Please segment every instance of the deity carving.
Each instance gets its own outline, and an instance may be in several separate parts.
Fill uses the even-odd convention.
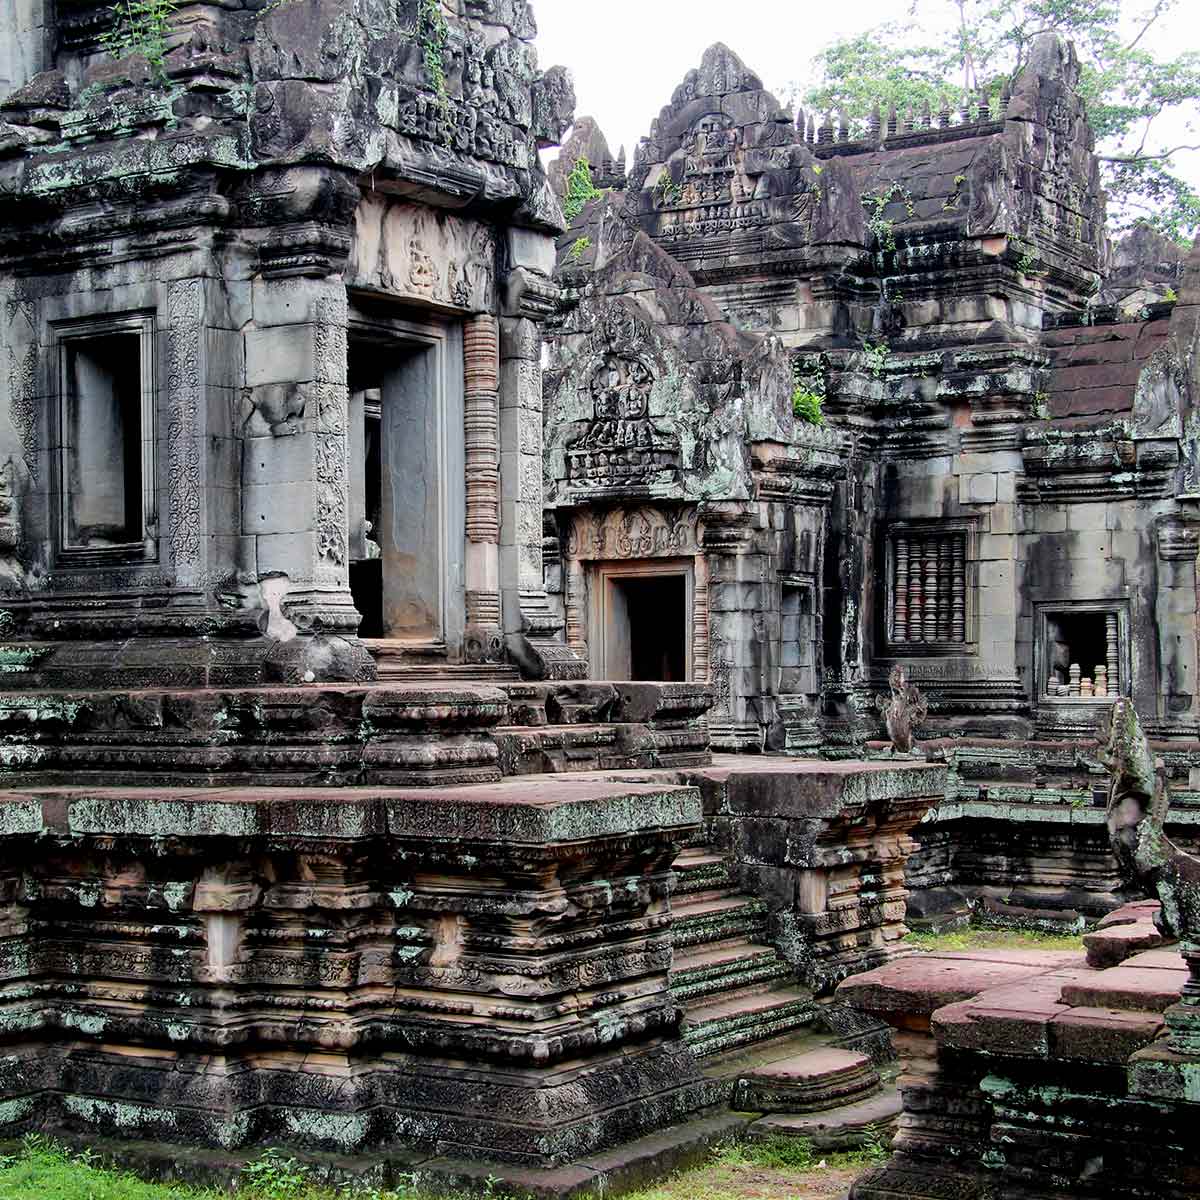
[[[911,754],[913,747],[914,731],[924,723],[928,715],[928,701],[916,686],[908,681],[903,666],[895,665],[889,677],[890,696],[876,696],[876,707],[884,719],[894,752],[900,754]]]
[[[665,474],[672,475],[678,461],[678,444],[658,432],[648,410],[655,377],[649,365],[636,355],[610,350],[594,368],[589,381],[593,415],[588,427],[567,446],[568,478],[574,487],[615,487],[650,484]]]

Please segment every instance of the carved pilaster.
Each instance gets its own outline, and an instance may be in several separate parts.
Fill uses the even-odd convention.
[[[698,554],[694,561],[694,586],[692,648],[693,671],[692,676],[694,681],[704,683],[709,681],[710,669],[710,628],[708,567],[704,556]]]
[[[1107,681],[1109,693],[1115,696],[1120,695],[1119,646],[1119,635],[1118,616],[1114,613],[1106,614],[1106,655]]]
[[[500,512],[499,380],[499,334],[495,317],[482,313],[464,322],[464,413],[467,562],[466,619],[466,654],[471,661],[491,661],[503,658],[499,574]]]
[[[500,532],[499,383],[499,361],[498,330],[495,318],[489,315],[477,315],[464,323],[465,409],[466,533],[470,541],[498,545]]]

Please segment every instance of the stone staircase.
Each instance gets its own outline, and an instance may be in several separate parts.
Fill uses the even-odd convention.
[[[795,984],[793,969],[766,940],[767,907],[761,900],[735,890],[724,857],[702,845],[686,848],[675,862],[677,881],[673,899],[675,960],[671,976],[672,992],[685,1011],[683,1033],[696,1055],[705,1057],[766,1040],[806,1027],[816,1014],[812,991]]]
[[[838,1045],[811,990],[796,982],[794,970],[767,940],[767,908],[762,900],[736,890],[725,856],[709,845],[686,846],[675,862],[672,993],[684,1011],[683,1035],[714,1085],[714,1100],[738,1111],[764,1114],[749,1127],[751,1136],[799,1136],[826,1150],[859,1146],[872,1134],[886,1141],[902,1107],[895,1085],[865,1052]]]

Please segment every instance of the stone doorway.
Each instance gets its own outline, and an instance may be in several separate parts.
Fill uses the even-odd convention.
[[[411,333],[380,322],[352,322],[348,349],[349,421],[349,565],[351,592],[362,619],[359,636],[421,659],[449,657],[452,642],[461,643],[461,596],[451,592],[450,583],[462,576],[462,520],[446,482],[453,477],[447,431],[461,428],[461,414],[455,425],[448,409],[461,409],[461,391],[452,397],[446,381],[461,377],[461,370],[446,369],[454,346],[461,356],[461,343],[445,330]],[[457,542],[449,533],[453,527],[459,531]]]
[[[595,678],[675,682],[692,679],[693,571],[691,561],[654,561],[642,563],[596,564],[592,567],[593,626],[598,635],[592,641],[592,670]]]

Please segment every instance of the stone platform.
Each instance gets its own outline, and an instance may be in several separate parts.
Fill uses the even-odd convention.
[[[830,976],[821,964],[888,961],[899,948],[903,906],[877,903],[885,868],[902,877],[905,834],[942,792],[939,768],[807,763],[762,757],[688,766],[543,774],[452,787],[310,786],[231,787],[48,785],[19,770],[0,798],[0,1116],[9,1137],[34,1129],[85,1139],[141,1140],[234,1156],[271,1144],[356,1164],[431,1161],[543,1179],[526,1190],[563,1191],[547,1172],[583,1170],[630,1143],[727,1109],[741,1066],[722,1057],[787,1035],[806,1052],[834,1043],[855,1051],[854,1037],[819,1033],[817,996]],[[313,729],[369,707],[406,714],[428,690],[312,688]],[[654,693],[623,700],[630,723],[689,722],[692,699]],[[479,720],[512,719],[516,704],[497,691]],[[149,731],[170,705],[136,706],[130,709]],[[463,708],[446,694],[435,716],[450,728]],[[274,691],[272,704],[296,723],[305,715]],[[742,889],[770,878],[767,900]],[[849,856],[833,853],[836,838],[855,848]],[[57,755],[48,727],[38,745]]]
[[[852,1200],[1042,1200],[1063,1196],[1084,1200],[1121,1196],[1176,1200],[1195,1195],[1200,1179],[1200,1154],[1193,1139],[1200,1101],[1177,1091],[1168,1097],[1145,1083],[1171,1055],[1164,1047],[1164,1010],[1176,1003],[1188,973],[1176,947],[1134,952],[1116,967],[1091,968],[1083,954],[1026,952],[921,955],[848,980],[838,990],[844,1001],[917,1035],[908,1072],[900,1080],[905,1109],[890,1162],[863,1175],[851,1191]],[[1116,920],[1143,921],[1146,910],[1136,905]]]

